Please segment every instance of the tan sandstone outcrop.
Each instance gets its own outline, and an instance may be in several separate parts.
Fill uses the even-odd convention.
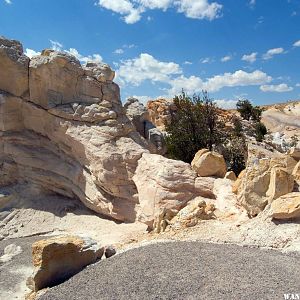
[[[271,169],[270,177],[270,181],[268,191],[266,192],[266,196],[269,197],[270,201],[271,202],[276,199],[283,195],[287,194],[293,191],[294,185],[294,177],[293,175],[288,173],[285,169],[276,166]]]
[[[132,180],[137,164],[143,153],[147,152],[148,144],[142,139],[124,113],[120,97],[119,87],[113,82],[114,72],[106,65],[88,64],[82,67],[76,58],[68,54],[47,49],[39,56],[34,57],[31,61],[24,56],[21,45],[17,42],[4,39],[0,39],[0,151],[0,184],[25,183],[39,186],[42,192],[52,192],[72,198],[78,198],[88,207],[94,211],[116,219],[134,221],[136,217],[135,208],[138,202],[136,186]],[[29,89],[30,95],[23,97]]]
[[[210,177],[214,176],[223,178],[227,172],[227,168],[226,163],[223,156],[216,152],[212,152],[207,149],[201,149],[196,153],[194,158],[191,164],[193,169],[197,172],[198,176],[201,176],[206,177],[206,176]]]
[[[291,193],[284,195],[272,202],[271,207],[271,217],[275,219],[287,219],[300,218],[300,193],[298,192],[293,192],[295,193]]]
[[[276,151],[271,151],[257,145],[253,145],[249,144],[248,149],[248,159],[246,168],[242,174],[239,177],[233,188],[234,191],[237,191],[239,203],[245,207],[250,215],[254,216],[261,212],[264,209],[268,202],[271,202],[278,197],[293,190],[293,178],[291,175],[294,168],[297,162],[289,156],[280,153]]]
[[[33,264],[35,269],[31,277],[28,277],[27,284],[30,289],[35,292],[47,287],[51,287],[60,284],[82,270],[86,266],[94,263],[102,257],[104,252],[104,248],[98,246],[96,242],[90,239],[74,236],[69,236],[65,237],[56,237],[36,242],[32,245]]]
[[[23,48],[20,42],[14,40],[10,40],[0,37],[0,89],[9,93],[13,95],[20,96],[28,96],[28,74],[29,58],[23,54]]]
[[[158,100],[154,100],[148,101],[147,105],[147,109],[149,114],[149,121],[150,121],[158,128],[163,131],[165,130],[165,124],[171,121],[171,115],[176,112],[177,109],[175,105],[172,100],[164,99],[156,99]]]
[[[198,196],[207,195],[210,183],[201,182],[202,184],[198,181],[197,186],[196,183],[197,174],[192,170],[190,165],[181,161],[171,160],[156,154],[150,154],[144,153],[142,157],[138,162],[138,166],[133,179],[137,187],[140,206],[140,220],[145,223],[151,228],[153,228],[154,220],[161,214],[164,209],[169,210],[174,209],[179,210],[185,206],[188,201]]]

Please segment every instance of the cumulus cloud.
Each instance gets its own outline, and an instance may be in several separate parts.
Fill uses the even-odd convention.
[[[287,84],[283,83],[282,84],[276,85],[262,85],[260,88],[261,91],[266,92],[276,92],[280,93],[284,92],[288,92],[293,90],[293,87],[289,87]]]
[[[123,16],[123,20],[128,24],[133,24],[137,22],[141,19],[143,13],[148,10],[159,9],[165,11],[170,8],[175,8],[178,13],[183,13],[186,17],[196,19],[205,19],[212,20],[221,16],[222,5],[216,2],[212,2],[212,3],[208,0],[113,0],[115,1],[107,0],[98,0],[98,6],[102,7],[106,9],[110,10]]]
[[[221,58],[221,62],[226,62],[232,60],[232,56],[228,55],[226,56],[225,56]]]
[[[252,63],[253,63],[255,62],[257,58],[257,54],[259,53],[256,52],[254,52],[248,55],[244,55],[242,56],[242,60],[245,61]]]
[[[150,80],[154,82],[158,81],[161,82],[167,82],[171,79],[169,76],[183,73],[179,65],[175,63],[171,62],[163,62],[159,61],[149,54],[143,52],[138,58],[122,61],[119,69],[117,72],[120,83],[129,83],[137,86],[141,83],[146,80]]]
[[[24,53],[24,54],[30,58],[32,58],[34,56],[40,55],[41,53],[32,49],[26,48],[26,49]]]
[[[5,0],[3,1],[7,4],[12,4],[12,1],[10,0]]]
[[[251,73],[240,70],[233,73],[225,73],[221,75],[217,75],[207,79],[204,82],[200,77],[194,76],[186,77],[182,75],[174,79],[169,81],[171,88],[168,94],[173,95],[179,93],[183,88],[189,93],[197,93],[206,90],[210,92],[216,92],[225,87],[250,86],[261,85],[269,82],[273,79],[265,73],[261,71],[257,70]]]
[[[151,55],[143,52],[139,57],[133,59],[122,61],[117,72],[118,82],[123,85],[132,84],[138,86],[147,80],[154,82],[159,82],[170,87],[166,89],[170,97],[176,94],[180,93],[183,88],[188,93],[197,93],[206,90],[210,92],[215,92],[225,87],[252,86],[259,85],[259,86],[270,82],[273,79],[265,73],[259,70],[254,71],[249,73],[242,70],[239,70],[233,73],[226,73],[209,78],[203,79],[197,76],[192,76],[188,77],[184,76],[182,70],[179,65],[173,62],[162,62],[158,60]]]
[[[265,54],[264,53],[262,57],[265,61],[266,60],[272,59],[274,55],[278,55],[284,53],[284,49],[282,48],[275,48],[268,50]]]
[[[300,47],[300,40],[296,41],[293,45],[295,47]]]
[[[193,63],[189,61],[185,61],[184,64],[185,65],[192,65]]]

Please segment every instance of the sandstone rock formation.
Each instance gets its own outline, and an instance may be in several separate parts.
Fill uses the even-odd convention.
[[[206,220],[214,218],[215,205],[211,204],[207,204],[205,200],[207,200],[206,199],[202,197],[198,197],[188,203],[184,208],[180,210],[174,218],[170,221],[170,226],[171,224],[173,228],[192,227],[196,225],[197,225],[200,220]]]
[[[119,88],[113,81],[114,73],[107,65],[87,64],[82,67],[76,58],[68,54],[51,50],[44,50],[40,56],[33,57],[31,61],[23,54],[21,43],[1,38],[0,47],[0,185],[19,183],[39,186],[42,192],[57,193],[71,198],[75,197],[79,199],[88,207],[94,211],[119,220],[135,220],[135,207],[138,201],[136,197],[137,189],[131,178],[137,166],[137,162],[143,153],[148,152],[146,141],[142,139],[124,113],[120,98]]]
[[[154,100],[148,101],[147,105],[147,109],[149,113],[149,121],[151,121],[156,127],[162,131],[166,130],[165,129],[165,124],[169,122],[172,114],[176,111],[176,107],[173,102],[172,100],[162,99],[156,99],[158,100]]]
[[[10,40],[0,37],[0,82],[1,84],[0,89],[16,96],[21,96],[25,97],[28,96],[29,88],[28,76],[29,68],[28,70],[29,62],[29,58],[23,54],[23,48],[20,42],[14,40]]]
[[[293,181],[292,172],[297,162],[292,158],[276,151],[275,150],[271,151],[260,146],[252,144],[248,144],[248,159],[246,169],[239,176],[238,180],[234,185],[233,189],[238,195],[238,202],[245,207],[251,216],[255,216],[264,209],[268,202],[271,202],[278,197],[293,190]]]
[[[197,172],[198,176],[209,177],[214,176],[223,178],[227,172],[227,168],[226,163],[222,155],[221,155],[216,152],[212,152],[207,149],[201,149],[196,153],[194,158],[191,164],[193,169]]]
[[[31,277],[27,279],[27,284],[30,289],[35,292],[47,287],[51,287],[60,284],[82,270],[85,267],[90,264],[94,263],[102,257],[104,252],[104,248],[99,246],[91,239],[72,236],[65,237],[56,237],[36,242],[32,245],[33,264],[35,269]]]
[[[271,217],[275,219],[287,219],[300,218],[300,193],[289,193],[275,200],[271,205]]]
[[[138,166],[133,179],[137,187],[140,206],[140,220],[148,225],[152,230],[153,228],[154,220],[162,213],[163,209],[170,210],[172,209],[179,210],[184,207],[189,200],[193,199],[197,196],[212,194],[212,192],[208,192],[210,183],[207,180],[200,183],[201,179],[199,177],[196,185],[197,176],[196,173],[192,170],[190,165],[181,161],[171,160],[156,154],[150,154],[144,153],[142,157],[138,162]]]
[[[149,113],[147,109],[138,99],[134,98],[129,98],[124,105],[127,117],[132,121],[136,129],[140,134],[142,136],[148,141],[151,147],[151,152],[164,155],[166,152],[166,147],[165,143],[164,134],[157,128],[155,126],[150,120]]]

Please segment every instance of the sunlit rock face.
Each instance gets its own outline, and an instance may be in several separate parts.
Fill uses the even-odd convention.
[[[65,196],[78,198],[88,207],[94,211],[119,220],[135,220],[135,207],[137,203],[137,189],[131,178],[143,153],[148,152],[146,143],[123,112],[118,85],[113,82],[114,73],[108,65],[89,63],[84,66],[74,57],[68,54],[51,50],[44,50],[41,55],[30,60],[23,53],[22,45],[18,42],[0,38],[0,185],[16,184],[26,184],[38,186],[42,192],[58,193]]]

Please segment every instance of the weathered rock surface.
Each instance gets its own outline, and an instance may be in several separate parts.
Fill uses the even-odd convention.
[[[133,123],[136,129],[140,134],[142,136],[149,142],[151,149],[150,147],[152,153],[161,154],[166,154],[166,149],[164,135],[150,120],[149,112],[145,106],[135,98],[129,98],[124,105],[125,111],[126,111],[126,115]]]
[[[193,169],[197,172],[198,176],[209,177],[214,176],[223,178],[227,172],[227,168],[226,163],[222,155],[221,155],[216,152],[212,152],[207,149],[201,149],[196,153],[194,158],[191,164]]]
[[[9,40],[4,38],[0,36],[0,89],[16,96],[23,97],[28,95],[28,74],[29,58],[23,54],[23,48],[20,42],[13,40]]]
[[[225,175],[224,179],[225,177],[225,179],[229,179],[233,181],[236,181],[237,179],[237,178],[234,172],[232,171],[228,171]]]
[[[254,216],[261,212],[266,206],[268,202],[271,202],[279,196],[289,192],[293,189],[293,180],[291,174],[297,162],[292,158],[275,151],[270,151],[259,146],[250,144],[248,147],[249,149],[247,165],[245,170],[239,177],[236,184],[233,189],[237,191],[239,203],[245,207],[250,215]]]
[[[148,101],[147,105],[147,109],[149,113],[149,121],[150,121],[159,129],[163,131],[165,130],[165,124],[169,122],[171,119],[171,115],[177,110],[172,100],[162,99],[156,99],[158,100],[154,100]]]
[[[294,185],[294,176],[286,171],[282,168],[274,166],[271,170],[270,178],[270,182],[268,190],[266,193],[266,196],[269,197],[270,201],[271,202],[283,195],[287,194],[293,191]]]
[[[271,207],[271,217],[275,219],[287,219],[300,218],[300,193],[296,192],[295,193],[291,193],[284,195],[272,202]]]
[[[33,264],[35,269],[31,277],[27,281],[28,287],[35,292],[47,287],[51,287],[60,284],[82,270],[86,266],[94,263],[102,257],[104,252],[104,248],[97,245],[97,243],[90,239],[73,236],[68,236],[66,237],[56,237],[36,242],[32,245]]]
[[[119,87],[113,82],[114,72],[106,65],[88,64],[82,67],[77,59],[69,54],[48,50],[43,51],[42,55],[34,57],[30,62],[23,54],[21,45],[17,42],[0,38],[0,64],[4,63],[8,73],[4,73],[1,64],[0,73],[6,79],[0,79],[0,165],[0,185],[23,183],[40,186],[41,192],[50,192],[81,200],[88,207],[97,212],[119,220],[136,220],[135,207],[138,201],[136,196],[137,190],[132,178],[139,159],[147,150],[148,145],[141,137],[125,114],[120,100]],[[30,97],[25,98],[18,97],[30,89]],[[15,82],[24,82],[19,89]],[[19,66],[19,60],[28,62]],[[14,55],[5,55],[11,51]]]
[[[198,197],[188,203],[184,208],[180,210],[174,218],[170,221],[170,226],[171,224],[173,228],[179,228],[192,227],[197,225],[200,220],[207,220],[215,218],[214,214],[215,208],[216,207],[212,204],[207,204],[205,200],[207,200],[206,199],[202,197]]]
[[[153,228],[154,220],[161,214],[163,209],[170,210],[172,209],[179,210],[184,207],[187,202],[192,199],[201,194],[201,189],[196,190],[195,181],[197,176],[195,172],[192,170],[190,165],[181,161],[171,160],[155,154],[149,154],[145,153],[139,161],[138,166],[133,179],[137,187],[140,206],[140,212],[139,217],[141,221],[145,223],[151,228]]]

